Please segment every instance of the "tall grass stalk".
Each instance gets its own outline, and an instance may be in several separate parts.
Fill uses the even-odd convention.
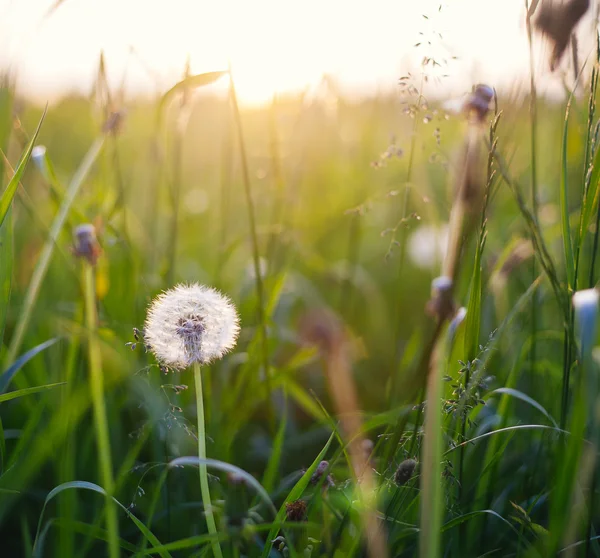
[[[5,365],[13,363],[20,350],[31,319],[32,313],[49,266],[58,238],[75,198],[98,156],[104,144],[105,136],[101,136],[93,143],[73,177],[57,214],[51,226],[49,234],[34,270],[21,307],[18,320],[5,357]],[[18,386],[23,387],[22,381],[17,377],[15,382]]]
[[[250,177],[247,154],[240,111],[233,77],[230,66],[229,70],[230,78],[230,96],[237,132],[239,151],[241,162],[245,197],[250,231],[257,301],[257,312],[261,342],[261,354],[267,393],[267,406],[271,428],[275,433],[275,416],[272,398],[272,386],[269,353],[265,305],[265,291],[260,262],[260,250],[256,222],[255,206]]]
[[[526,25],[529,55],[530,90],[529,103],[530,131],[530,164],[531,196],[532,212],[535,219],[538,220],[538,194],[537,171],[537,94],[535,75],[535,62],[532,31],[532,24],[531,19],[535,12],[537,5],[537,1],[531,4],[529,0],[525,0],[525,5],[527,13],[526,18]],[[536,347],[535,336],[538,326],[538,319],[537,310],[538,306],[537,293],[535,293],[531,303],[531,320],[530,335],[532,340],[530,354],[530,368],[532,372],[536,361]],[[534,282],[538,274],[536,259],[532,259],[531,264],[531,280]]]
[[[94,417],[101,476],[104,489],[106,493],[106,518],[109,554],[111,558],[116,558],[120,557],[117,510],[114,500],[114,482],[112,466],[110,439],[104,396],[104,382],[100,347],[97,335],[97,320],[94,266],[83,260],[83,278],[86,324],[88,336],[88,350],[91,396],[94,412]]]
[[[169,187],[169,191],[171,199],[172,211],[169,232],[169,239],[167,247],[167,267],[165,276],[166,283],[171,285],[174,281],[177,252],[180,210],[181,202],[183,153],[184,137],[187,121],[187,105],[189,102],[189,93],[188,88],[184,86],[182,92],[177,124],[175,129],[172,149],[173,167],[173,172]],[[189,69],[189,60],[187,61],[182,83],[185,84],[190,75]]]
[[[231,202],[233,159],[233,138],[232,121],[229,110],[227,112],[225,127],[221,145],[220,156],[220,169],[219,184],[220,204],[219,208],[220,212],[220,218],[219,222],[220,232],[220,249],[217,257],[216,270],[215,276],[219,282],[221,277],[228,253],[227,244],[229,240],[229,235],[231,219]]]
[[[441,532],[443,516],[443,506],[444,496],[442,482],[443,431],[442,416],[443,377],[446,372],[457,328],[463,320],[466,313],[465,309],[460,309],[450,323],[445,333],[440,336],[432,353],[427,381],[427,403],[424,424],[424,438],[422,450],[421,498],[419,542],[419,558],[438,558],[441,554]]]
[[[204,415],[204,408],[202,384],[202,375],[200,363],[196,362],[193,365],[196,395],[197,422],[198,429],[197,434],[198,443],[199,473],[201,493],[203,502],[203,506],[209,533],[215,537],[211,542],[214,558],[223,558],[219,540],[216,537],[218,536],[211,500],[208,478],[207,466],[205,462],[207,456],[206,451],[206,433]]]

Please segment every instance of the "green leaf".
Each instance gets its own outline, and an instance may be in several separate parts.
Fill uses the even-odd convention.
[[[3,341],[7,315],[11,294],[14,251],[13,236],[13,225],[12,208],[9,208],[4,224],[0,229],[0,346]]]
[[[4,191],[0,199],[0,227],[3,225],[16,192],[21,179],[23,175],[39,132],[46,113],[46,108],[38,124],[37,128],[24,153],[22,156],[13,176]]]

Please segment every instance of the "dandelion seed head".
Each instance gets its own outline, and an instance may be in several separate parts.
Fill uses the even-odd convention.
[[[182,370],[195,363],[206,364],[221,358],[235,346],[239,331],[239,320],[236,309],[228,298],[212,288],[197,284],[179,285],[159,295],[150,305],[144,327],[144,340],[148,347],[154,354],[161,365],[176,370]]]

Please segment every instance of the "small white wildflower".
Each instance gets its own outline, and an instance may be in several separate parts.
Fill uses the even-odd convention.
[[[39,169],[42,169],[45,163],[46,147],[42,145],[38,145],[33,148],[31,153],[31,157],[34,162]]]
[[[575,312],[575,321],[579,335],[579,340],[581,345],[582,351],[591,351],[593,344],[595,343],[597,324],[600,293],[595,288],[578,291],[574,294],[572,299]]]
[[[419,226],[411,235],[408,242],[408,249],[409,255],[413,263],[420,268],[425,269],[430,269],[438,265],[444,258],[447,251],[448,239],[448,225],[445,224],[439,227],[426,225]]]
[[[197,284],[179,285],[159,295],[150,305],[144,328],[145,343],[162,365],[175,370],[182,370],[194,363],[206,364],[221,358],[235,346],[239,330],[239,320],[236,309],[228,298],[212,288]]]

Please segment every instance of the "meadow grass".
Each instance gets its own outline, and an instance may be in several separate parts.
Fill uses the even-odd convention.
[[[597,495],[598,411],[597,298],[572,296],[597,284],[600,162],[596,109],[598,66],[596,55],[562,103],[538,97],[533,72],[528,96],[490,98],[489,111],[447,116],[441,104],[426,102],[421,89],[425,74],[417,76],[409,109],[392,94],[357,100],[343,97],[325,79],[317,95],[280,96],[263,108],[239,107],[233,80],[227,99],[211,95],[210,83],[232,77],[226,72],[188,75],[158,100],[129,100],[126,117],[110,115],[117,95],[101,88],[92,98],[69,96],[45,110],[25,101],[16,103],[10,82],[0,88],[0,142],[4,187],[0,203],[0,329],[3,333],[3,371],[0,377],[0,524],[3,556],[393,556],[600,556],[600,512]],[[178,282],[196,282],[220,288],[238,306],[242,328],[236,349],[217,363],[181,372],[165,371],[145,348],[142,328],[151,299]],[[413,244],[415,230],[451,223],[446,255],[421,265],[413,252],[431,248]],[[96,263],[81,260],[72,246],[75,226],[93,222],[102,250]],[[34,144],[47,147],[44,154],[29,161]]]

